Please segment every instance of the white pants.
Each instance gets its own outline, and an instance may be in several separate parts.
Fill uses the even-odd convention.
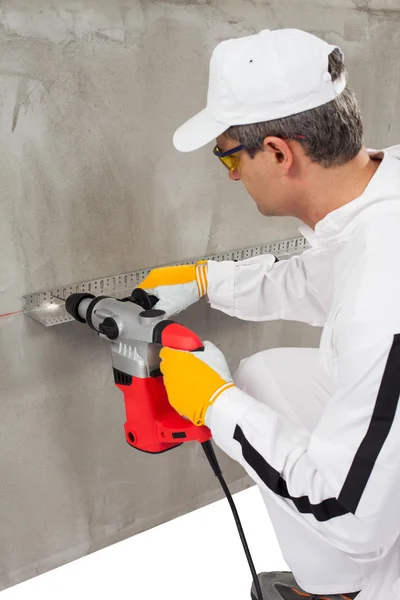
[[[319,361],[317,349],[278,348],[261,352],[242,361],[234,377],[235,382],[238,387],[300,427],[312,432],[316,426],[334,390],[334,383]],[[260,489],[280,545],[283,556],[293,573],[299,585],[309,593],[332,593],[360,590],[368,579],[368,564],[359,564],[331,545],[295,511],[290,509],[285,501],[274,493]],[[398,598],[388,590],[383,599]],[[374,596],[376,600],[381,597],[374,584],[375,591]],[[369,593],[361,597],[370,598]]]

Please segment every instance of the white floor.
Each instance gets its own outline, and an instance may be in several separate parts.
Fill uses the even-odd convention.
[[[145,600],[248,600],[251,583],[251,575],[231,511],[226,499],[217,502],[54,570],[1,592],[0,600],[116,600],[120,599]],[[280,552],[274,532],[258,488],[254,487],[233,495],[257,571],[288,570]]]

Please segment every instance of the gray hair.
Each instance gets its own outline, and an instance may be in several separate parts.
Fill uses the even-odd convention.
[[[270,121],[246,125],[238,125],[230,127],[225,133],[226,136],[244,145],[246,150],[253,159],[257,152],[263,151],[263,140],[269,136],[284,137],[293,139],[302,134],[306,139],[297,139],[312,162],[320,163],[322,167],[340,166],[353,159],[360,152],[363,142],[363,125],[360,110],[354,93],[346,86],[342,93],[335,99],[321,106],[290,116]],[[329,56],[328,70],[334,82],[343,72],[347,75],[341,52],[336,48]]]

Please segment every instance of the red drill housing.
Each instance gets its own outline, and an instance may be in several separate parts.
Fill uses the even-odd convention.
[[[210,429],[205,426],[196,426],[190,421],[179,415],[169,403],[162,375],[155,377],[140,378],[120,373],[114,369],[114,376],[117,387],[123,392],[124,396],[126,414],[125,433],[128,444],[142,451],[153,453],[161,453],[180,445],[181,443],[195,441],[202,443],[212,438]],[[195,333],[180,324],[170,321],[162,321],[154,330],[154,341],[170,348],[187,351],[198,351],[203,349],[202,342]]]

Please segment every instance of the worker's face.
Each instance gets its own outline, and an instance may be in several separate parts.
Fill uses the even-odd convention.
[[[293,177],[293,153],[291,148],[285,140],[272,136],[264,139],[264,149],[256,153],[255,157],[251,158],[247,151],[243,150],[235,154],[238,166],[235,171],[225,171],[232,181],[241,181],[250,195],[254,200],[260,213],[266,216],[289,216],[294,214],[293,201],[295,203],[296,183]],[[219,149],[224,152],[239,146],[239,142],[231,139],[223,134],[217,138],[216,142]]]

